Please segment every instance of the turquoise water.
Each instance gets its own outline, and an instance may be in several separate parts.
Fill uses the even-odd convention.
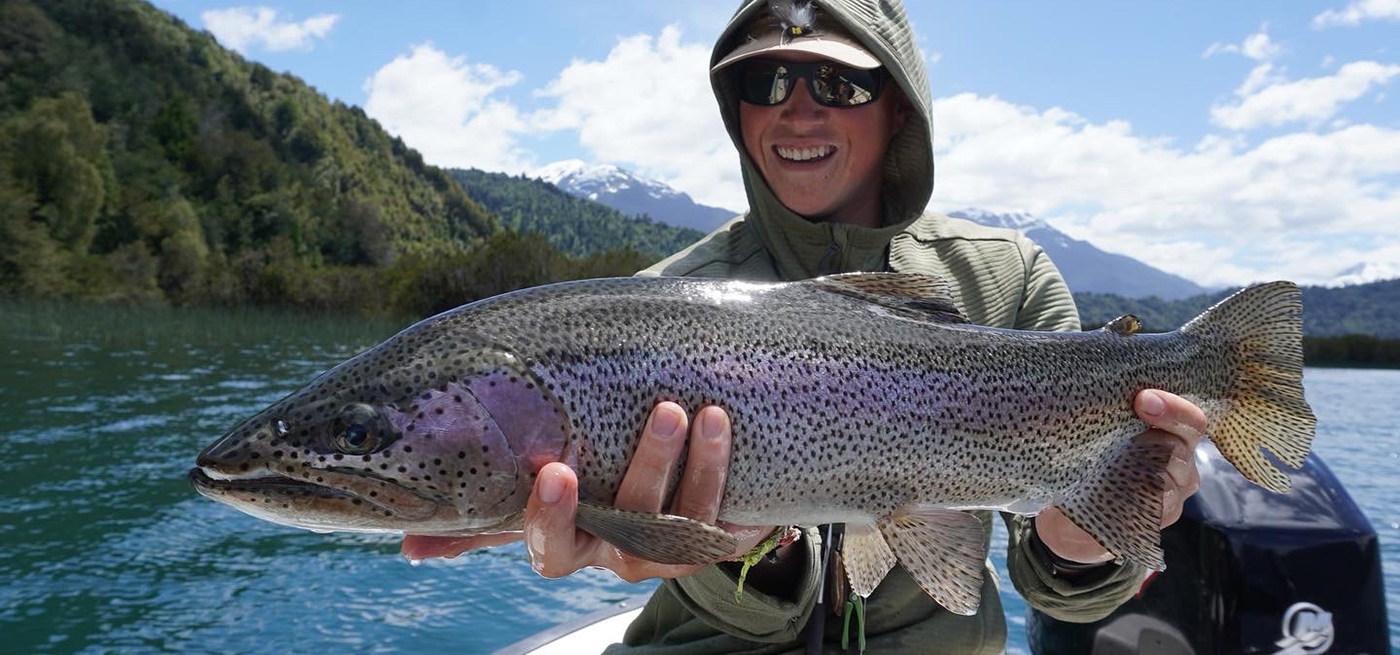
[[[198,451],[224,430],[316,374],[393,332],[397,324],[351,317],[0,305],[0,553],[0,653],[285,652],[478,653],[491,651],[540,630],[649,590],[653,585],[627,585],[602,572],[586,571],[565,580],[542,580],[531,571],[520,547],[507,547],[413,567],[398,557],[395,537],[315,534],[267,524],[196,496],[183,478]],[[1316,449],[1344,482],[1382,536],[1393,646],[1400,643],[1400,443],[1400,371],[1309,369],[1307,393],[1321,420]],[[1004,599],[1012,625],[1011,652],[1024,652],[1024,605],[1008,590]]]

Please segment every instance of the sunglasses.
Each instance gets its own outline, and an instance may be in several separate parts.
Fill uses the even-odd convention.
[[[789,98],[798,78],[806,79],[810,96],[821,106],[841,108],[860,106],[877,100],[887,74],[883,68],[867,70],[854,68],[827,61],[797,62],[758,59],[739,62],[738,71],[740,98],[746,103],[763,106],[774,106],[782,104]]]

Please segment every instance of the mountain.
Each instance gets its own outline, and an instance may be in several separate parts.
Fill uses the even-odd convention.
[[[1388,280],[1400,279],[1400,264],[1381,262],[1362,262],[1343,270],[1335,277],[1327,282],[1325,286],[1338,287]]]
[[[697,230],[707,233],[735,216],[740,212],[698,204],[687,194],[658,181],[648,179],[612,165],[602,164],[588,164],[579,160],[566,160],[549,164],[529,173],[530,177],[537,178],[554,185],[575,196],[599,202],[630,216],[646,215],[665,224]]]
[[[454,169],[449,172],[471,198],[493,212],[507,229],[544,235],[551,244],[566,254],[579,257],[617,249],[629,249],[642,254],[654,261],[680,250],[704,236],[703,232],[657,222],[646,216],[628,216],[604,204],[570,194],[554,184],[542,180],[470,169]]]
[[[1132,298],[1158,297],[1169,300],[1181,299],[1205,293],[1207,289],[1184,278],[1154,268],[1127,256],[1105,252],[1087,242],[1074,239],[1026,213],[999,214],[970,208],[951,212],[949,216],[966,219],[988,226],[1015,229],[1022,232],[1042,247],[1056,265],[1073,293],[1087,292],[1111,294]]]

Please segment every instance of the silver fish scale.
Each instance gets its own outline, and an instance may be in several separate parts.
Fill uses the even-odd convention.
[[[1130,409],[1134,393],[1149,386],[1200,398],[1219,399],[1232,382],[1223,344],[1182,334],[1123,336],[1105,331],[1050,336],[894,316],[877,305],[832,292],[810,282],[771,286],[696,279],[613,279],[559,285],[503,296],[452,311],[402,334],[382,359],[405,365],[400,353],[422,351],[425,340],[470,357],[484,342],[509,351],[528,365],[562,403],[579,453],[578,470],[583,497],[607,501],[615,494],[649,411],[661,400],[676,400],[692,412],[710,403],[729,411],[735,443],[721,519],[752,524],[872,519],[909,505],[988,509],[1049,503],[1085,478],[1144,427]],[[421,382],[435,365],[439,375],[457,375],[473,366],[465,361],[443,368],[449,353],[414,375]],[[416,382],[401,379],[406,391]]]

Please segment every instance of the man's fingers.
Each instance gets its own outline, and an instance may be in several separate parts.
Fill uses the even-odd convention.
[[[522,539],[522,533],[518,532],[503,533],[457,537],[448,537],[413,535],[406,535],[401,545],[401,554],[411,560],[419,560],[431,558],[452,558],[470,550],[507,544]]]
[[[1192,403],[1174,394],[1159,390],[1149,389],[1138,393],[1135,398],[1134,407],[1139,417],[1153,427],[1169,432],[1185,440],[1190,447],[1194,448],[1204,435],[1209,424],[1202,410]]]
[[[690,435],[688,457],[672,511],[676,514],[713,524],[717,517],[726,481],[731,449],[731,426],[726,412],[717,407],[711,406],[703,409],[698,413]]]
[[[672,475],[684,449],[687,420],[685,412],[679,405],[671,402],[664,402],[657,405],[644,428],[635,453],[632,458],[613,504],[620,509],[640,511],[660,511],[664,505]]]
[[[1183,509],[1183,494],[1179,491],[1175,489],[1168,489],[1164,494],[1162,516],[1160,526],[1164,528],[1174,524],[1181,516]]]
[[[524,539],[531,563],[537,572],[546,577],[562,577],[572,573],[585,564],[589,551],[579,547],[574,518],[577,507],[577,477],[568,466],[555,462],[541,469],[526,507]]]
[[[1176,522],[1181,516],[1184,501],[1196,492],[1200,483],[1199,471],[1195,463],[1193,446],[1187,444],[1187,440],[1178,434],[1159,429],[1153,429],[1134,438],[1138,443],[1159,445],[1171,448],[1171,453],[1164,470],[1166,474],[1165,485],[1163,492],[1161,526],[1166,527]]]

